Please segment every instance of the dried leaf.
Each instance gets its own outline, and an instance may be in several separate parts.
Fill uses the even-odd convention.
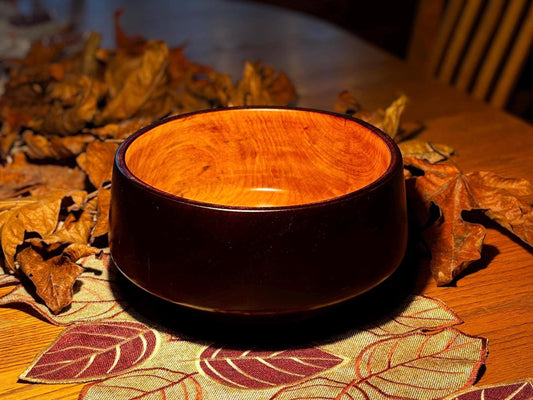
[[[109,267],[110,256],[107,252],[97,257],[93,256],[79,261],[80,265],[87,269],[78,279],[80,283],[79,288],[68,309],[59,314],[52,314],[46,306],[36,301],[23,285],[18,285],[10,292],[0,298],[0,305],[17,304],[26,304],[37,312],[42,318],[55,325],[66,326],[81,322],[96,321],[103,319],[120,318],[124,319],[130,317],[124,312],[130,305],[121,294],[123,288],[115,270]]]
[[[23,140],[27,146],[26,153],[31,159],[47,159],[47,158],[59,160],[72,157],[77,155],[84,151],[88,143],[94,141],[94,137],[91,135],[85,135],[63,136],[54,135],[46,136],[36,134],[29,130],[26,130],[22,135]]]
[[[253,63],[247,61],[244,67],[243,76],[234,89],[230,91],[229,95],[230,99],[230,105],[234,106],[245,105],[273,105],[280,104],[287,105],[295,102],[297,97],[296,92],[289,80],[281,73],[276,75],[272,68],[263,66],[260,62]]]
[[[403,95],[393,101],[393,102],[390,106],[386,108],[382,116],[381,121],[376,121],[376,126],[388,134],[393,138],[399,133],[401,118],[407,103],[407,97]]]
[[[195,378],[196,372],[190,373],[189,374],[164,368],[143,368],[98,382],[86,385],[82,390],[79,397],[80,400],[85,400],[111,398],[119,398],[123,400],[146,399],[158,398],[165,399],[182,399],[199,400],[203,399],[201,387]]]
[[[339,95],[336,102],[333,107],[335,111],[339,113],[343,113],[353,115],[357,113],[362,110],[362,107],[356,98],[351,92],[347,91],[342,91]]]
[[[95,197],[85,204],[80,212],[74,213],[70,213],[63,222],[59,224],[52,234],[27,240],[25,241],[35,246],[44,247],[56,244],[63,245],[77,243],[77,244],[86,245],[88,241],[95,222],[95,217],[97,204],[97,200]]]
[[[34,232],[42,237],[52,234],[57,226],[59,213],[63,196],[60,196],[39,201],[13,209],[10,213],[1,231],[1,243],[6,261],[6,267],[11,271],[15,271],[15,256],[18,246],[24,242],[26,232]]]
[[[55,100],[51,107],[42,119],[34,119],[29,123],[29,127],[37,131],[47,134],[61,135],[66,136],[77,132],[84,128],[87,123],[92,122],[98,112],[98,104],[105,93],[106,86],[101,82],[91,78],[86,75],[81,75],[69,81],[63,81],[51,84],[49,89],[51,98]]]
[[[97,206],[97,219],[91,235],[91,243],[97,238],[102,236],[108,234],[109,230],[109,212],[111,200],[111,193],[110,189],[102,188],[98,189]]]
[[[144,117],[142,118],[134,118],[123,121],[119,123],[111,123],[99,128],[94,128],[87,131],[96,136],[102,140],[111,139],[124,139],[135,132],[143,127],[148,125],[152,122],[151,118]]]
[[[531,193],[531,185],[527,180],[503,178],[487,172],[477,172],[464,174],[452,164],[443,164],[433,165],[412,157],[405,157],[405,164],[422,170],[424,175],[416,178],[414,186],[408,186],[411,198],[423,204],[428,210],[432,202],[440,208],[440,218],[424,232],[424,237],[431,251],[432,257],[430,267],[438,286],[450,283],[469,263],[480,258],[480,252],[486,230],[480,225],[463,221],[462,212],[472,210],[482,210],[491,218],[527,243],[533,244],[533,209],[526,201],[517,197]]]
[[[206,375],[222,384],[237,388],[260,389],[289,384],[323,372],[343,362],[343,359],[318,348],[307,348],[279,351],[256,351],[252,350],[244,351],[220,348],[210,346],[204,350],[200,356],[199,366]]]
[[[81,63],[81,73],[88,76],[92,77],[96,77],[98,74],[99,65],[98,64],[97,54],[99,47],[101,38],[101,34],[97,32],[90,32],[85,43],[82,56]]]
[[[152,95],[160,85],[165,85],[166,69],[168,61],[168,49],[165,43],[160,41],[154,41],[146,44],[146,49],[141,57],[139,67],[134,70],[127,76],[121,89],[115,97],[111,98],[102,112],[99,124],[107,122],[120,121],[131,117],[150,99]]]
[[[418,140],[409,140],[398,143],[398,145],[402,153],[402,157],[413,157],[421,159],[433,164],[446,160],[454,153],[454,149],[446,145],[420,141]]]
[[[529,245],[533,246],[533,209],[527,200],[519,198],[533,194],[533,185],[528,181],[524,179],[503,178],[490,172],[474,172],[466,175],[474,197],[479,204],[479,208],[485,210],[486,215]]]
[[[51,311],[56,314],[71,303],[73,294],[73,286],[79,275],[83,272],[83,268],[73,262],[69,257],[62,255],[49,258],[45,260],[39,253],[32,248],[28,247],[17,254],[17,260],[23,273],[32,281],[35,286],[37,294],[46,304]]]
[[[87,146],[86,153],[79,156],[77,160],[79,165],[87,174],[92,184],[98,189],[103,183],[111,181],[111,177],[115,153],[118,148],[118,144],[111,142],[106,142],[94,141]]]
[[[384,110],[379,109],[373,112],[371,112],[364,110],[353,94],[347,91],[343,91],[339,96],[334,106],[334,110],[341,113],[346,113],[363,120],[375,126],[383,131],[393,138],[400,132],[400,125],[402,116],[408,100],[405,95],[401,95],[391,103],[391,105]]]
[[[141,323],[124,321],[117,322],[109,321],[90,323],[76,325],[63,331],[56,341],[42,354],[21,374],[20,379],[31,382],[48,383],[64,383],[85,382],[104,378],[126,372],[146,361],[153,353],[157,347],[158,337],[155,331]]]
[[[38,165],[28,163],[23,153],[18,155],[13,158],[13,162],[4,166],[0,166],[0,181],[2,184],[0,187],[0,199],[5,199],[29,192],[34,193],[39,188],[47,188],[38,190],[40,193],[54,189],[76,190],[85,188],[85,174],[77,168],[71,168],[53,165]]]

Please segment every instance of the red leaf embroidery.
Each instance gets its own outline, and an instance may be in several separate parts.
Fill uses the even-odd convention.
[[[45,383],[60,383],[83,382],[99,379],[121,373],[141,364],[154,352],[158,340],[155,332],[141,323],[124,321],[118,322],[109,321],[76,325],[65,330],[51,346],[33,362],[31,366],[19,377],[27,381]]]
[[[308,348],[278,351],[259,351],[249,350],[245,351],[220,348],[210,346],[201,353],[199,364],[202,370],[206,375],[219,382],[232,387],[254,389],[270,388],[275,386],[288,384],[303,380],[308,377],[332,368],[342,363],[343,359],[318,348]]]
[[[453,396],[448,399],[453,400],[529,400],[533,399],[533,385],[527,381],[526,382],[522,382],[498,385],[489,387],[477,388]]]
[[[138,399],[177,399],[202,400],[202,391],[200,386],[194,377],[197,373],[188,374],[163,368],[148,368],[146,369],[139,369],[99,382],[92,383],[85,386],[82,390],[79,397],[80,400],[101,399],[119,399],[123,400]]]

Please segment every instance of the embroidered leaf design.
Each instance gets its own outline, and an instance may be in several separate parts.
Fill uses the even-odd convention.
[[[100,258],[92,256],[79,263],[84,267],[89,269],[93,272],[85,272],[78,278],[79,286],[70,306],[61,313],[57,315],[52,314],[45,304],[36,301],[34,297],[20,284],[14,287],[12,291],[0,298],[0,306],[17,303],[23,303],[28,305],[42,317],[53,324],[63,326],[84,322],[120,317],[128,318],[125,312],[128,303],[121,297],[121,290],[116,276],[116,272],[109,267],[109,254],[105,254]]]
[[[368,346],[358,355],[355,365],[356,379],[353,384],[363,390],[371,398],[433,399],[440,398],[472,384],[487,355],[486,339],[471,337],[453,329],[449,329],[433,334],[417,333],[388,339],[376,342]]]
[[[463,321],[448,307],[440,300],[423,296],[412,296],[399,306],[399,312],[395,315],[387,315],[373,322],[364,328],[374,335],[379,336],[403,335],[420,330],[425,331],[437,330],[457,325]]]
[[[270,400],[292,400],[309,399],[332,400],[370,400],[360,388],[347,383],[321,377],[317,377],[298,384],[282,388]]]
[[[20,283],[19,279],[14,275],[10,274],[4,274],[3,275],[2,270],[0,267],[0,287],[15,285]]]
[[[200,400],[202,397],[202,391],[200,386],[194,377],[197,373],[188,374],[164,368],[149,368],[145,369],[140,369],[107,379],[103,381],[89,384],[84,387],[79,396],[79,400],[122,399],[120,400],[140,399],[179,399]]]
[[[533,386],[531,382],[526,381],[524,382],[509,383],[487,387],[474,388],[446,398],[448,400],[525,400],[529,400],[533,399]]]
[[[203,351],[200,357],[199,366],[206,375],[223,384],[236,388],[259,389],[266,388],[293,383],[333,368],[343,362],[343,359],[316,347],[277,351],[260,351],[250,350],[246,351],[220,348],[210,346]]]
[[[158,339],[155,331],[140,323],[125,321],[117,322],[105,321],[96,323],[79,324],[65,330],[51,346],[33,362],[31,366],[20,376],[21,380],[43,383],[62,383],[85,382],[119,374],[139,365],[148,359],[156,349]]]

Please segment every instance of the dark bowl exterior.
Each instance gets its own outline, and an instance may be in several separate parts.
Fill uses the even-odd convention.
[[[123,161],[128,144],[151,127],[136,133],[122,144],[117,153],[113,173],[110,219],[110,247],[114,261],[123,274],[136,284],[152,294],[187,307],[221,313],[262,315],[305,312],[347,300],[372,288],[391,275],[400,263],[405,252],[407,237],[407,222],[405,192],[401,155],[388,136],[372,128],[379,135],[392,144],[392,162],[386,174],[380,179],[364,189],[333,200],[306,205],[258,209],[225,207],[194,202],[160,192],[132,178]]]

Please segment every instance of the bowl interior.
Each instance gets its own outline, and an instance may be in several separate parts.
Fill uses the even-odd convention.
[[[369,185],[385,173],[391,162],[391,151],[383,138],[370,129],[354,120],[335,115],[295,109],[229,109],[213,112],[199,113],[177,118],[155,126],[135,138],[126,150],[125,163],[130,172],[141,181],[164,192],[190,200],[226,206],[255,207],[270,207],[299,205],[313,203],[340,197]]]

